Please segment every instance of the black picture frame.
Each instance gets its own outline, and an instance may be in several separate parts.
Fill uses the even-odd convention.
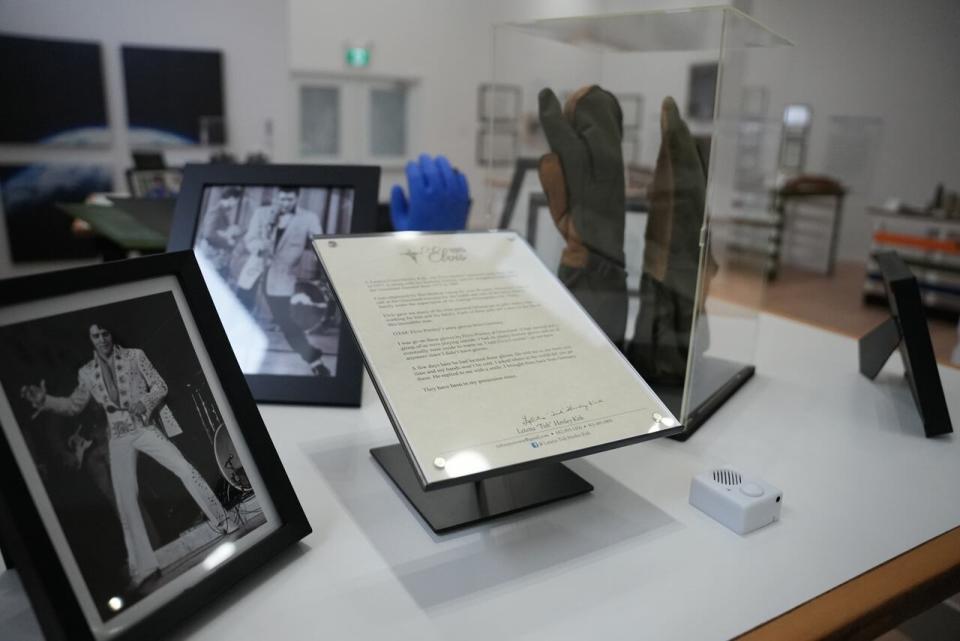
[[[149,198],[156,199],[176,197],[179,192],[182,179],[182,172],[178,169],[169,168],[153,169],[129,168],[125,172],[127,186],[132,197],[137,198]]]
[[[862,374],[871,380],[876,377],[894,351],[899,347],[907,380],[927,437],[939,436],[953,432],[952,425],[925,315],[918,281],[900,255],[894,251],[882,251],[873,255],[881,274],[886,292],[890,317],[859,340],[859,367]]]
[[[230,186],[291,186],[303,188],[349,188],[353,190],[353,207],[349,233],[367,233],[376,231],[380,168],[375,166],[307,165],[204,165],[188,164],[185,168],[168,244],[167,251],[192,250],[196,243],[204,194],[207,187]],[[275,374],[245,374],[256,402],[325,405],[360,406],[363,363],[349,324],[343,321],[340,326],[336,375],[328,378]]]
[[[312,531],[240,370],[192,252],[177,252],[51,273],[0,281],[0,321],[11,307],[79,293],[95,296],[106,288],[134,284],[159,277],[174,276],[209,357],[211,368],[236,420],[236,424],[276,514],[275,528],[209,571],[198,580],[108,638],[117,641],[164,639],[180,622],[199,611],[246,576]],[[0,429],[0,543],[7,565],[17,570],[47,640],[92,641],[96,638],[44,520],[30,492],[29,477],[23,473],[5,429]]]

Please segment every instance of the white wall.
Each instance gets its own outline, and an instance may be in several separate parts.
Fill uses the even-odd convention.
[[[0,32],[19,35],[94,41],[101,42],[113,145],[107,150],[85,150],[45,149],[36,147],[0,145],[0,163],[14,164],[45,161],[102,163],[114,166],[116,188],[126,190],[123,171],[131,164],[126,132],[126,118],[120,55],[121,44],[217,49],[224,51],[224,79],[229,148],[240,156],[259,149],[279,160],[290,159],[290,151],[281,145],[288,139],[288,119],[287,6],[284,0],[84,0],[78,2],[67,0],[0,0]],[[0,276],[51,268],[49,264],[13,266],[9,262],[5,225],[0,224]],[[182,148],[166,151],[168,161],[175,164],[190,159],[205,160],[210,150]],[[275,149],[265,149],[264,127],[267,120],[273,121]]]
[[[771,51],[762,61],[752,60],[749,80],[770,87],[772,114],[781,114],[784,105],[792,102],[809,103],[814,111],[807,165],[808,172],[824,172],[829,142],[829,122],[832,115],[878,116],[883,119],[884,127],[870,190],[865,193],[851,193],[847,200],[839,249],[841,258],[862,260],[866,257],[872,228],[864,210],[868,204],[880,204],[891,196],[910,204],[923,205],[931,198],[936,183],[942,181],[953,190],[960,190],[960,4],[955,0],[925,0],[916,3],[899,0],[756,0],[753,15],[795,42],[795,48]]]

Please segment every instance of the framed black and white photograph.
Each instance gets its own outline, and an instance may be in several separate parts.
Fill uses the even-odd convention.
[[[517,85],[483,83],[478,86],[478,103],[477,111],[479,124],[491,121],[516,123],[519,119],[522,103],[522,88]]]
[[[362,381],[362,359],[309,240],[317,235],[375,231],[379,177],[378,167],[265,165],[261,166],[187,165],[168,246],[168,250],[194,249],[242,371],[258,401],[359,406]]]
[[[153,199],[174,198],[178,195],[182,179],[182,172],[178,169],[140,169],[132,168],[125,171],[128,188],[132,197]]]
[[[701,121],[710,121],[714,116],[715,103],[719,66],[717,62],[706,62],[691,65],[689,69],[687,106],[687,114],[690,119]]]
[[[495,125],[491,128],[482,126],[478,130],[476,136],[476,160],[479,165],[505,166],[510,164],[518,157],[519,139],[516,127]]]
[[[0,282],[0,498],[0,540],[7,565],[17,569],[47,637],[88,640],[157,638],[264,562],[311,531],[309,525],[277,455],[222,328],[193,253],[181,252]]]

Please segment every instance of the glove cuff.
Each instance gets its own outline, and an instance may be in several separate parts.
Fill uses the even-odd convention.
[[[610,256],[596,250],[584,244],[584,248],[588,254],[588,258],[586,268],[592,272],[601,273],[617,273],[621,272],[625,273],[625,262],[622,252],[618,258]]]

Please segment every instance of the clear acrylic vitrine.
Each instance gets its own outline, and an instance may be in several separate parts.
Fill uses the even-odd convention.
[[[567,18],[498,25],[493,32],[493,79],[477,91],[481,124],[477,142],[477,160],[487,168],[486,189],[480,200],[481,226],[514,229],[529,241],[543,261],[560,276],[686,427],[686,438],[753,374],[758,316],[777,226],[771,223],[780,129],[779,118],[770,113],[767,87],[749,82],[750,70],[770,47],[790,46],[788,41],[731,6]],[[538,175],[542,156],[557,151],[563,186],[546,190]],[[569,236],[571,225],[588,258],[557,229],[556,215]],[[605,118],[611,114],[620,122],[618,131]],[[543,95],[550,88],[557,102]],[[555,163],[547,177],[557,177]]]

